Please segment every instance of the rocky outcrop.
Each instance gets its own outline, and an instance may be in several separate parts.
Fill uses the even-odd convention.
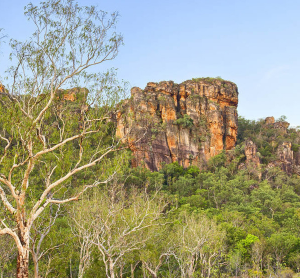
[[[270,144],[277,149],[275,155],[275,159],[267,165],[267,169],[275,166],[279,167],[284,171],[289,174],[294,174],[292,173],[300,174],[300,155],[299,150],[295,150],[291,141],[298,142],[295,140],[299,135],[296,130],[290,132],[288,129],[290,125],[288,122],[282,120],[278,121],[275,121],[274,117],[267,117],[265,120],[265,128],[272,129],[276,132],[269,138],[271,139]],[[278,144],[277,141],[278,137],[282,138],[286,138],[290,141],[285,141]],[[293,139],[288,135],[292,132],[293,134]]]
[[[276,159],[268,164],[266,168],[269,169],[274,167],[278,167],[288,174],[296,174],[300,175],[300,151],[294,152],[292,149],[292,143],[288,142],[282,142],[278,147],[276,153]]]
[[[293,171],[293,167],[294,161],[293,152],[291,148],[292,146],[292,144],[288,142],[284,142],[278,147],[277,152],[278,162],[282,169],[283,170],[287,173],[292,173]]]
[[[260,179],[261,179],[262,174],[261,173],[261,163],[258,151],[257,152],[257,147],[255,143],[249,139],[247,141],[246,139],[244,150],[245,156],[246,158],[245,163],[242,163],[239,165],[239,169],[247,170],[247,171]]]
[[[82,88],[76,87],[75,88],[64,90],[61,89],[59,90],[57,95],[59,96],[56,98],[62,101],[68,101],[82,103],[86,103],[88,94],[89,92],[86,88]]]
[[[134,155],[133,166],[143,165],[152,170],[158,170],[163,163],[169,163],[177,161],[185,167],[192,165],[202,166],[209,158],[218,154],[224,150],[230,150],[235,146],[237,134],[237,121],[238,89],[234,83],[220,79],[203,78],[186,81],[178,85],[171,81],[157,83],[149,82],[144,90],[136,87],[131,89],[131,98],[125,101],[120,105],[117,117],[117,136],[122,138],[123,142],[128,144]]]
[[[84,88],[76,87],[75,88],[63,90],[64,89],[59,89],[57,93],[57,98],[55,99],[61,102],[64,101],[69,101],[84,104],[82,103],[86,104],[87,100],[88,93],[89,93],[88,89]],[[7,92],[7,91],[4,86],[0,83],[0,93],[2,93]],[[44,98],[45,94],[41,94],[37,97],[41,98]]]
[[[87,103],[87,98],[89,93],[88,89],[84,88],[75,87],[75,88],[65,90],[59,89],[57,95],[57,100],[56,104],[58,109],[64,109],[65,106],[68,102],[68,106],[71,111],[80,114],[82,114],[88,111],[89,107]]]
[[[287,132],[287,130],[290,125],[288,122],[284,121],[275,121],[275,118],[273,117],[267,117],[265,120],[265,125],[269,128],[273,128],[279,131],[280,134],[286,134]]]
[[[275,119],[272,115],[271,117],[267,117],[265,120],[265,124],[267,125],[274,124],[275,123]]]
[[[245,148],[246,164],[251,165],[252,165],[255,167],[260,167],[260,160],[259,156],[257,152],[257,147],[254,142],[250,141],[252,140],[247,140],[245,143]]]
[[[292,149],[292,144],[289,142],[282,142],[278,147],[275,155],[275,159],[271,162],[266,165],[266,171],[274,167],[278,167],[288,174],[294,174],[292,173],[300,174],[300,151],[294,153]],[[261,163],[259,155],[256,144],[252,141],[248,139],[245,143],[244,151],[246,159],[245,163],[241,163],[238,168],[247,170],[259,178],[262,176],[261,169]]]

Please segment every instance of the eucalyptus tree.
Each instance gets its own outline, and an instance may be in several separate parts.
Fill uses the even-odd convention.
[[[63,244],[52,245],[46,248],[42,249],[42,245],[49,234],[51,229],[55,223],[56,219],[59,217],[60,211],[60,203],[54,213],[51,206],[48,214],[44,213],[43,217],[39,217],[32,226],[32,230],[30,238],[30,251],[34,265],[34,278],[40,278],[39,269],[39,263],[42,258],[48,253],[60,247]]]
[[[183,212],[181,216],[181,223],[175,228],[173,244],[173,251],[171,251],[181,271],[181,277],[187,277],[189,278],[201,273],[201,277],[212,277],[215,268],[218,268],[218,262],[221,258],[224,247],[225,234],[219,228],[213,220],[208,219],[205,215],[197,214],[187,214],[187,212]]]
[[[25,7],[25,15],[34,25],[35,31],[26,42],[11,40],[10,45],[12,49],[11,57],[13,64],[7,72],[7,84],[0,85],[0,198],[1,202],[0,213],[0,235],[11,235],[18,250],[17,267],[17,277],[28,277],[28,272],[31,230],[35,222],[50,204],[61,204],[78,200],[79,196],[89,188],[108,182],[116,171],[114,160],[122,161],[123,152],[115,152],[121,149],[119,141],[114,139],[113,125],[110,121],[111,113],[124,88],[116,82],[114,72],[110,70],[106,72],[93,73],[90,68],[115,58],[122,43],[122,37],[115,32],[118,13],[109,15],[93,6],[82,7],[72,0],[48,0],[35,6],[31,3]],[[65,90],[74,87],[78,88],[70,91]]]
[[[132,259],[126,257],[133,254],[135,251],[140,252],[151,242],[155,239],[155,233],[161,225],[165,225],[163,218],[166,214],[168,203],[164,195],[157,192],[150,194],[145,191],[140,192],[138,189],[125,190],[123,186],[119,184],[112,184],[99,191],[94,190],[92,196],[83,199],[80,206],[74,206],[73,217],[74,222],[73,229],[81,239],[80,264],[81,276],[82,278],[84,268],[88,267],[92,248],[91,243],[98,251],[99,256],[105,267],[106,277],[113,278],[117,277],[117,272],[122,278],[124,265],[132,263]]]
[[[164,220],[164,225],[161,225],[159,228],[155,227],[151,227],[148,232],[150,238],[151,236],[151,241],[147,243],[146,248],[139,250],[140,259],[145,272],[150,273],[151,277],[155,278],[159,277],[164,274],[159,272],[164,265],[166,269],[167,262],[170,258],[172,254],[173,238],[171,235],[172,231],[172,223]]]

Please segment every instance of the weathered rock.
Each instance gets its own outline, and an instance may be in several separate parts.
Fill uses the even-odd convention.
[[[260,165],[260,160],[259,156],[257,152],[257,147],[253,141],[249,140],[248,139],[245,143],[245,150],[246,162],[248,164],[253,164],[255,167],[259,167]]]
[[[239,167],[239,169],[246,169],[251,173],[256,176],[260,179],[262,175],[261,174],[261,164],[259,154],[257,151],[257,147],[255,143],[252,141],[248,139],[247,141],[246,139],[244,153],[245,153],[246,159],[245,163],[241,164]]]
[[[199,79],[186,81],[178,85],[171,81],[157,83],[149,82],[144,90],[134,87],[131,91],[131,98],[123,103],[117,116],[117,136],[123,138],[123,142],[128,144],[134,155],[133,166],[143,165],[152,170],[158,170],[163,163],[169,163],[177,161],[186,168],[191,164],[201,166],[211,157],[218,154],[223,150],[230,150],[235,146],[237,134],[237,119],[238,89],[234,83],[217,79]]]
[[[275,119],[272,115],[271,117],[267,117],[265,120],[265,124],[267,125],[276,123],[275,122]]]
[[[279,165],[282,169],[284,171],[287,173],[291,174],[293,171],[293,167],[294,161],[293,152],[291,148],[292,146],[293,145],[289,142],[284,142],[278,147],[277,152],[278,161],[277,161]]]
[[[279,121],[274,123],[274,127],[275,129],[279,129],[280,130],[284,132],[282,133],[286,133],[288,128],[290,124],[288,122],[284,121]]]
[[[265,120],[265,125],[267,125],[267,126],[275,129],[279,131],[280,134],[286,134],[287,132],[287,130],[290,124],[288,122],[284,121],[275,121],[275,118],[273,117],[267,117]]]

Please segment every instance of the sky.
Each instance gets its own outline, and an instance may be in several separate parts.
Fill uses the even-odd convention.
[[[113,61],[107,62],[95,70],[100,71],[113,67],[118,68],[118,77],[129,82],[131,87],[136,86],[144,88],[148,82],[158,82],[166,80],[173,80],[176,84],[192,78],[203,77],[215,77],[220,76],[237,84],[239,91],[238,114],[248,119],[254,120],[271,116],[278,117],[285,115],[292,126],[300,126],[300,21],[300,0],[253,0],[249,1],[233,0],[97,0],[78,0],[79,5],[97,5],[99,9],[109,12],[118,11],[120,15],[116,31],[122,34],[124,38],[124,44],[121,48],[119,54]],[[34,26],[23,16],[24,6],[30,1],[22,0],[0,0],[0,9],[1,13],[0,26],[10,38],[15,38],[19,40],[26,40],[34,30]],[[0,48],[0,76],[9,65],[8,56],[10,51],[7,42]],[[40,1],[32,0],[33,5]]]

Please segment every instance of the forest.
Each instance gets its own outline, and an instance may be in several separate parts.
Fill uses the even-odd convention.
[[[283,138],[276,135],[277,130],[262,128],[265,120],[251,121],[239,117],[239,143],[232,152],[224,152],[214,157],[209,161],[206,169],[201,170],[195,166],[184,168],[177,163],[165,164],[159,172],[152,172],[142,167],[132,168],[130,164],[131,154],[124,148],[122,164],[118,166],[118,171],[109,182],[86,191],[75,203],[50,205],[32,227],[30,241],[29,276],[42,277],[292,277],[299,272],[300,216],[300,180],[298,175],[289,175],[277,166],[266,171],[266,164],[262,163],[260,176],[255,168],[239,169],[238,165],[245,160],[244,148],[245,140],[250,138],[257,143],[261,156],[261,161],[273,161],[277,149],[269,147],[268,143],[277,137],[277,144],[282,140],[293,142],[294,149],[298,147],[299,133],[298,129],[290,128]],[[12,239],[9,235],[0,237],[1,251],[1,265],[2,277],[14,277],[16,272],[17,250]],[[73,194],[85,183],[91,183],[95,176],[100,176],[109,169],[114,167],[115,157],[110,156],[103,166],[91,171],[87,170],[75,179],[71,179],[66,187]],[[72,156],[76,143],[68,146],[68,152],[64,152],[64,161],[61,167],[67,168],[77,160]],[[35,176],[35,184],[42,184],[43,176]],[[38,198],[38,186],[29,198]],[[98,147],[95,139],[89,146],[91,150]]]
[[[118,17],[117,12],[110,15],[94,7],[82,7],[72,0],[48,0],[35,7],[32,3],[25,7],[25,16],[37,27],[29,41],[10,40],[12,65],[8,70],[6,79],[1,77],[0,96],[0,277],[100,277],[190,277],[298,277],[300,270],[300,177],[297,165],[282,163],[278,156],[284,146],[291,146],[290,153],[299,155],[300,141],[300,129],[288,126],[285,115],[268,125],[265,119],[251,120],[239,116],[236,146],[210,158],[205,165],[184,167],[178,162],[162,165],[158,171],[151,171],[144,167],[132,167],[133,155],[122,139],[116,136],[116,119],[120,105],[127,96],[126,84],[118,80],[114,69],[94,74],[90,69],[115,58],[124,39],[114,30]],[[247,150],[250,143],[256,153],[256,163],[249,162]],[[190,118],[184,117],[174,125],[183,126],[188,129],[193,123]],[[5,39],[6,35],[0,35],[0,42]]]

